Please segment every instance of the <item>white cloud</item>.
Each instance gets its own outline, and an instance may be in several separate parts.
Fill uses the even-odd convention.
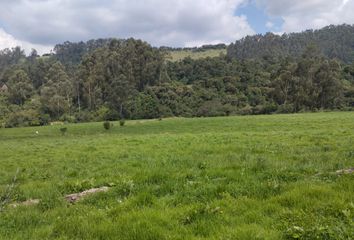
[[[0,49],[11,48],[18,46],[19,46],[26,51],[27,55],[28,54],[30,53],[32,49],[36,49],[40,54],[46,53],[49,53],[52,48],[51,46],[40,45],[38,44],[34,44],[24,41],[20,41],[16,39],[11,35],[7,33],[1,28],[0,29]]]
[[[254,32],[244,16],[235,16],[235,11],[245,0],[122,0],[6,0],[1,2],[1,8],[7,11],[0,11],[0,22],[4,22],[5,30],[17,39],[43,45],[53,45],[67,40],[74,41],[86,40],[96,38],[116,37],[121,38],[133,37],[143,39],[155,45],[184,46],[188,45],[224,42],[228,43]]]
[[[332,24],[341,24],[345,23],[350,24],[354,24],[354,16],[352,12],[354,8],[354,0],[305,0],[307,1],[297,0],[287,1],[285,5],[283,0],[258,0],[259,3],[265,8],[267,13],[271,16],[280,17],[283,19],[282,31],[287,32],[296,32],[308,29],[317,29]]]
[[[270,21],[269,20],[266,24],[266,26],[269,30],[270,29],[274,27],[274,23]]]

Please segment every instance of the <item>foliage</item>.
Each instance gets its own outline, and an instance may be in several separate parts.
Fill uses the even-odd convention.
[[[10,75],[9,80],[7,83],[9,88],[8,94],[9,98],[9,101],[15,104],[19,105],[23,105],[25,101],[31,97],[33,91],[33,87],[29,78],[26,72],[22,70],[16,70]]]
[[[353,25],[328,26],[320,30],[278,36],[271,34],[251,36],[237,42],[228,47],[228,55],[216,55],[199,58],[192,55],[206,54],[212,51],[222,51],[227,47],[223,44],[184,49],[164,47],[156,48],[140,40],[99,39],[76,43],[66,42],[55,47],[55,53],[40,57],[34,50],[28,57],[19,47],[0,51],[0,85],[6,84],[8,90],[0,92],[0,122],[4,127],[7,118],[10,126],[45,124],[49,120],[55,121],[80,122],[126,119],[155,119],[163,117],[191,117],[282,113],[293,113],[307,111],[332,110],[354,110],[354,64],[350,64],[353,51],[351,41]],[[169,53],[177,54],[187,50],[193,57],[183,57],[177,61],[169,61]],[[33,109],[25,106],[32,101],[39,102]],[[39,118],[47,121],[32,121]]]
[[[48,119],[47,115],[41,113],[33,109],[18,109],[17,111],[13,112],[10,113],[7,117],[5,121],[5,127],[11,128],[15,127],[36,126],[40,126],[48,124]]]
[[[46,78],[46,83],[42,86],[41,91],[41,100],[46,111],[52,116],[57,119],[64,114],[66,114],[70,111],[72,100],[72,94],[73,88],[72,83],[69,78],[65,71],[64,66],[59,62],[55,62],[52,66],[48,71]]]
[[[65,135],[67,131],[67,127],[63,127],[59,129],[61,130],[60,131],[62,135]]]
[[[104,129],[109,130],[111,127],[111,122],[107,121],[103,122],[103,125]]]
[[[252,36],[248,36],[231,44],[228,48],[227,53],[228,57],[238,59],[252,59],[273,58],[273,59],[289,57],[300,57],[301,53],[305,50],[308,45],[313,44],[318,45],[320,52],[330,59],[339,59],[346,63],[352,63],[354,60],[354,50],[353,46],[354,32],[354,26],[352,25],[343,24],[338,26],[331,25],[318,30],[309,30],[299,33],[294,33],[279,35],[268,33],[264,35],[259,34]]]

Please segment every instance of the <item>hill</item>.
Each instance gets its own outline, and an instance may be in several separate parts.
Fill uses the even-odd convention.
[[[226,52],[227,46],[228,45],[222,44],[218,44],[214,45],[204,45],[200,47],[188,48],[177,48],[165,47],[161,47],[160,50],[165,51],[168,53],[167,59],[173,62],[177,62],[182,60],[186,58],[190,58],[195,60],[209,57],[212,58],[221,56],[226,55],[227,51]]]
[[[272,33],[268,33],[264,35],[260,35],[248,36],[231,44],[228,48],[227,53],[230,58],[241,59],[252,59],[268,57],[274,58],[299,57],[307,46],[313,44],[319,47],[322,54],[327,57],[333,59],[335,58],[347,63],[352,63],[354,60],[354,25],[341,25],[337,26],[331,25],[318,30],[309,30],[299,33],[293,33],[280,35],[276,35]]]
[[[301,40],[301,35],[294,34],[291,41],[276,41],[280,36],[267,35],[258,42],[264,44],[264,52],[268,46],[271,55],[262,55],[262,51],[256,52],[256,46],[245,53],[258,54],[254,57],[239,59],[231,54],[235,46],[249,46],[242,43],[251,41],[246,39],[228,47],[228,56],[221,54],[226,48],[224,44],[203,46],[199,48],[157,48],[141,40],[131,39],[100,39],[77,43],[66,42],[56,46],[55,53],[40,58],[35,50],[27,57],[21,47],[0,51],[0,82],[6,84],[7,88],[0,93],[0,127],[11,127],[45,125],[53,121],[81,122],[124,119],[145,119],[167,117],[196,117],[283,113],[294,113],[304,111],[339,110],[350,110],[354,108],[354,64],[348,64],[335,58],[324,56],[319,47]],[[328,27],[328,31],[339,29],[333,39],[342,37],[343,42],[349,41],[344,29],[353,29],[346,26]],[[277,46],[284,46],[290,49],[293,44],[296,55],[292,56],[292,51],[287,54],[277,50]],[[323,33],[328,44],[334,44],[327,39],[330,35],[325,29],[316,34]],[[337,49],[348,46],[338,44]],[[268,37],[279,43],[275,44]],[[171,62],[168,55],[172,56]]]
[[[174,62],[177,62],[182,60],[186,58],[190,58],[195,60],[209,57],[213,58],[214,57],[218,57],[221,55],[226,55],[227,51],[226,52],[226,48],[222,49],[211,49],[202,51],[184,50],[169,51],[170,57],[168,59]]]

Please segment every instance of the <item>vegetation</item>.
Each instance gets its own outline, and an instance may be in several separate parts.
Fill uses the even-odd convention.
[[[99,39],[86,42],[58,44],[55,48],[56,53],[40,58],[34,49],[28,57],[20,48],[4,49],[0,53],[0,126],[5,127],[32,126],[45,125],[52,121],[81,122],[126,119],[146,119],[166,117],[198,117],[282,113],[291,113],[307,111],[338,110],[352,110],[354,106],[354,65],[348,57],[353,51],[351,42],[354,26],[343,25],[335,27],[331,26],[320,30],[282,36],[269,35],[248,37],[228,47],[227,55],[219,54],[214,57],[199,58],[198,55],[207,55],[211,52],[225,51],[225,44],[203,46],[199,48],[176,49],[165,47],[155,48],[140,40]],[[170,53],[179,55],[185,51],[194,54],[179,61],[168,61]],[[332,45],[340,55],[330,54],[324,50],[332,49]],[[267,52],[258,51],[257,46]]]
[[[67,131],[67,127],[62,127],[64,128],[60,128],[60,133],[61,131],[62,135],[65,135]]]
[[[331,25],[319,30],[309,30],[299,33],[284,34],[281,36],[270,33],[263,35],[260,34],[252,36],[248,36],[232,44],[228,48],[228,54],[229,58],[244,59],[274,58],[273,59],[288,57],[299,57],[308,45],[314,44],[318,46],[323,55],[331,59],[338,59],[346,63],[352,63],[354,60],[354,26],[352,25],[343,24],[338,26]]]
[[[354,174],[336,174],[337,170],[354,167],[354,151],[353,112],[325,113],[190,119],[176,119],[127,121],[125,128],[114,128],[109,131],[104,130],[101,123],[67,124],[68,131],[65,138],[61,137],[58,126],[0,129],[0,203],[5,202],[0,217],[0,239],[118,239],[182,239],[353,239],[354,197]],[[110,187],[109,191],[95,194],[73,204],[63,199],[65,195],[103,186]],[[27,201],[31,199],[41,199],[38,205],[11,207],[11,203]]]
[[[105,130],[109,130],[110,129],[112,125],[111,126],[111,122],[107,121],[106,120],[103,124],[103,126]]]
[[[198,59],[206,58],[210,57],[211,58],[218,57],[222,55],[226,55],[227,52],[225,47],[225,49],[210,49],[202,51],[184,50],[174,51],[170,51],[169,53],[170,55],[168,59],[172,61],[173,62],[177,62],[182,60],[186,58],[190,58],[195,60]]]

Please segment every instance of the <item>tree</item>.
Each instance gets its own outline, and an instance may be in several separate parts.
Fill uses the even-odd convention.
[[[9,103],[7,98],[6,95],[2,94],[0,94],[0,127],[2,127],[5,119],[11,111],[10,111],[9,107]]]
[[[8,83],[7,83],[9,88],[8,92],[9,96],[10,103],[11,102],[18,105],[23,105],[25,101],[25,100],[29,99],[33,92],[33,87],[31,81],[28,76],[26,72],[22,70],[15,70],[10,76]]]
[[[290,100],[291,96],[291,89],[293,84],[295,80],[294,77],[297,66],[297,64],[292,62],[290,62],[292,61],[288,59],[283,62],[281,67],[278,71],[272,85],[274,89],[273,91],[275,99],[278,103],[278,104],[283,105],[287,104]]]
[[[86,56],[83,60],[79,67],[76,84],[78,104],[82,98],[86,107],[90,110],[97,110],[100,106],[104,100],[102,94],[102,89],[104,81],[104,65],[107,58],[106,53],[103,49],[98,49],[91,54]],[[81,97],[78,95],[82,92]]]
[[[337,61],[331,60],[325,60],[320,66],[314,77],[314,83],[317,89],[318,89],[317,100],[316,100],[318,108],[328,109],[337,107],[341,104],[343,96],[343,87],[342,83],[340,79],[340,65]]]
[[[46,84],[44,84],[41,90],[41,99],[42,103],[45,108],[53,117],[58,118],[63,114],[70,111],[72,101],[73,85],[71,81],[65,71],[64,66],[59,62],[55,62],[49,70],[46,77]]]
[[[166,75],[161,71],[165,71],[163,67],[164,61],[164,54],[158,50],[153,48],[145,42],[139,40],[129,39],[125,41],[117,40],[110,41],[108,45],[102,48],[96,50],[92,53],[85,57],[79,68],[80,70],[79,78],[82,79],[83,93],[86,104],[90,110],[97,109],[100,105],[105,104],[110,107],[113,112],[117,112],[120,118],[124,118],[124,109],[128,102],[137,92],[142,92],[147,86],[156,85],[159,81],[167,81]]]

